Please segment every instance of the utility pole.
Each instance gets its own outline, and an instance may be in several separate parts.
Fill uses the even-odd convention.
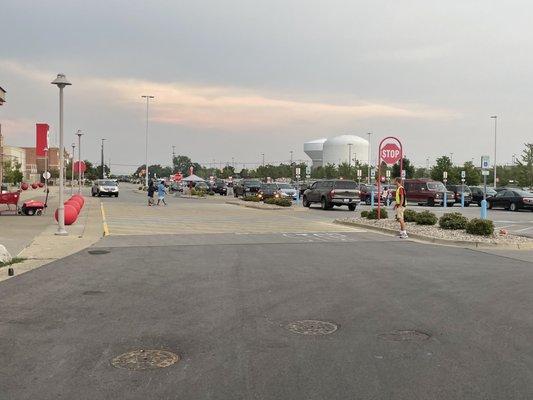
[[[148,156],[148,135],[149,113],[149,103],[150,99],[154,99],[154,96],[150,95],[143,95],[142,98],[146,99],[146,128],[145,149],[145,184],[146,188],[148,187],[149,177]]]
[[[262,165],[264,168],[265,164],[265,154],[263,153],[261,153],[262,157]]]
[[[497,153],[497,118],[499,118],[495,115],[489,118],[494,119],[494,168],[494,173],[493,171],[494,177],[493,188],[495,189],[497,185],[497,159],[496,161]]]
[[[75,150],[75,143],[72,143],[71,147],[72,147],[71,166],[71,196],[73,196],[74,174],[74,168]]]
[[[0,126],[0,186],[3,182],[3,178],[4,162],[4,154],[3,139],[1,127],[1,123]],[[1,192],[1,188],[0,190]]]
[[[368,169],[367,178],[368,184],[370,184],[371,164],[371,137],[372,133],[370,132],[368,132],[368,141],[369,145],[368,152]]]
[[[351,168],[351,164],[352,156],[351,158],[352,150],[352,143],[348,143],[349,150],[349,154],[348,161],[349,169]]]
[[[78,194],[82,195],[81,194],[81,137],[83,134],[81,130],[78,130],[76,134],[78,137]]]
[[[172,167],[174,167],[175,151],[175,147],[177,146],[173,145],[172,148],[172,163],[171,161]]]
[[[107,139],[103,138],[101,140],[101,168],[102,170],[101,175],[101,179],[103,179],[105,178],[104,165],[104,141]]]

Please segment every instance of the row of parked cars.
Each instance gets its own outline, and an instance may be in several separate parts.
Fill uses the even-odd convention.
[[[333,179],[304,183],[297,187],[287,183],[275,183],[265,184],[258,180],[244,180],[234,185],[234,196],[260,195],[264,198],[273,197],[287,197],[296,199],[299,189],[303,204],[307,207],[314,203],[319,203],[323,209],[330,209],[336,206],[347,206],[350,210],[354,210],[359,202],[371,204],[372,193],[376,204],[380,195],[383,203],[394,201],[395,185],[387,184],[381,185],[379,192],[377,185],[358,184],[356,181],[337,179]],[[429,206],[442,206],[446,200],[446,206],[451,207],[456,203],[461,203],[461,197],[464,192],[464,205],[468,207],[472,204],[482,205],[484,189],[480,186],[456,185],[445,185],[441,182],[430,179],[405,179],[404,184],[408,202]],[[517,188],[502,188],[494,189],[487,187],[486,196],[489,208],[503,208],[515,211],[522,209],[533,209],[533,193]]]

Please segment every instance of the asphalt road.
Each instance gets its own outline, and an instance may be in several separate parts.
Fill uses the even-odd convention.
[[[106,250],[106,254],[91,254],[86,250],[0,284],[0,399],[425,399],[533,399],[533,290],[533,263],[460,248],[426,245],[365,232],[335,231],[324,224],[316,224],[320,232],[272,232],[263,234],[195,233],[156,235],[110,235],[89,250]],[[124,353],[141,349],[159,349],[178,354],[180,361],[168,367],[144,371],[115,368],[111,360]],[[327,335],[302,335],[289,330],[293,321],[318,320],[337,324],[338,330]],[[186,203],[173,199],[169,208],[149,210],[173,215]],[[255,209],[249,218],[278,219],[279,213]],[[215,203],[196,203],[201,215],[221,208]],[[137,194],[119,198],[125,207],[139,198]],[[103,200],[105,205],[118,199]]]

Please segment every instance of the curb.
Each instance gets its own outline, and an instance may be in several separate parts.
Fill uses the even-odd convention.
[[[502,249],[525,250],[529,250],[533,249],[533,243],[513,244],[505,244],[489,243],[475,242],[456,240],[451,240],[427,237],[422,235],[409,233],[409,239],[414,239],[421,242],[435,244],[452,246],[457,247],[464,247],[482,249],[480,248],[488,249],[495,248]],[[354,226],[387,234],[396,235],[398,231],[391,229],[378,227],[361,223],[344,221],[338,220],[334,220],[333,223],[348,226]]]
[[[258,204],[251,202],[245,202],[229,201],[225,201],[225,204],[229,204],[244,207],[257,209],[264,210],[287,210],[292,208],[290,207],[284,207],[272,205],[272,207],[263,207],[259,204]]]

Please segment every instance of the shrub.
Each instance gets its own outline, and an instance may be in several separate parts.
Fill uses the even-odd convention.
[[[243,197],[243,201],[246,201],[257,202],[261,201],[261,198],[259,196],[255,195],[249,195],[251,196],[247,196]]]
[[[435,214],[428,211],[423,211],[419,213],[418,213],[416,217],[416,223],[419,225],[435,225],[437,222],[437,218]]]
[[[451,213],[445,213],[439,220],[439,226],[444,229],[457,230],[465,229],[468,222],[468,219],[458,212]]]
[[[192,196],[205,197],[206,193],[206,191],[202,189],[193,189],[195,188],[191,189],[190,193]]]
[[[208,194],[210,196],[214,196],[215,194],[215,192],[213,191],[209,191]]]
[[[418,214],[415,210],[410,209],[406,209],[404,212],[404,221],[407,222],[416,222],[416,218]]]
[[[494,225],[492,220],[486,220],[475,218],[471,220],[466,224],[466,232],[471,234],[478,235],[488,236],[494,234]]]
[[[368,211],[368,213],[366,217],[368,219],[377,219],[377,209],[373,209],[370,211]],[[388,213],[386,209],[385,208],[381,208],[380,211],[380,218],[388,218]]]
[[[268,204],[279,205],[277,206],[288,207],[292,205],[292,204],[291,200],[284,198],[269,198],[265,200],[264,203]]]
[[[361,211],[361,215],[360,213],[361,218],[366,218],[368,217],[368,213],[370,212],[367,211]]]

